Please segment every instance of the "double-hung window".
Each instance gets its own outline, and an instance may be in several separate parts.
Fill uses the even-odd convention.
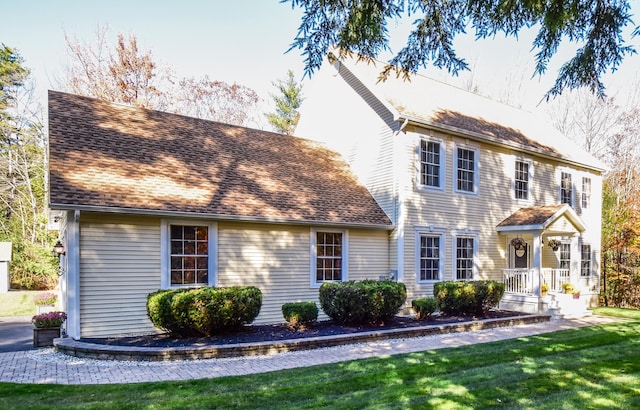
[[[186,287],[214,285],[216,272],[215,249],[215,243],[216,229],[214,224],[188,223],[163,221],[163,227],[161,236],[162,250],[162,288],[177,287]]]
[[[456,147],[456,165],[455,170],[456,186],[456,190],[460,192],[475,193],[477,192],[477,150],[460,147]]]
[[[590,207],[591,197],[591,179],[587,177],[583,177],[582,180],[581,206],[582,209],[587,209]]]
[[[573,207],[573,194],[572,181],[572,177],[571,173],[565,172],[561,172],[560,189],[560,202],[564,204],[568,204]]]
[[[330,231],[312,230],[311,235],[311,239],[312,253],[311,258],[312,262],[311,271],[312,276],[311,281],[312,286],[318,286],[324,282],[330,282],[343,281],[347,280],[347,265],[346,256],[348,253],[346,231]]]
[[[529,201],[529,162],[517,160],[515,162],[514,189],[514,198],[518,200]]]
[[[419,245],[418,272],[418,279],[420,282],[441,280],[442,266],[442,248],[443,246],[442,235],[430,233],[418,233]]]
[[[586,277],[591,276],[592,257],[591,250],[591,245],[587,244],[581,244],[581,276]]]
[[[427,187],[436,188],[441,188],[443,183],[442,178],[442,147],[440,142],[431,140],[422,139],[420,142],[420,184]]]
[[[455,280],[472,280],[474,277],[474,241],[475,241],[474,237],[462,236],[457,236],[455,239]]]
[[[559,269],[568,270],[570,270],[571,258],[571,244],[569,243],[562,243],[560,246],[559,265]]]

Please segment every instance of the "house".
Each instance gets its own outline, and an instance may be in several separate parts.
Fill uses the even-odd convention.
[[[587,305],[597,304],[601,234],[602,177],[606,167],[550,126],[546,121],[526,112],[420,75],[412,75],[409,82],[392,72],[387,81],[378,81],[385,63],[361,61],[354,55],[342,55],[334,50],[313,78],[305,84],[305,98],[297,134],[325,143],[342,154],[358,177],[392,221],[394,227],[390,234],[389,267],[407,287],[408,300],[433,295],[434,283],[444,280],[492,279],[506,282],[506,293],[501,303],[503,308],[527,312],[559,314],[582,312]],[[571,282],[581,293],[579,302],[570,302],[560,291],[564,282]],[[544,282],[550,289],[550,296],[542,297],[540,289]]]
[[[146,314],[146,296],[157,289],[206,285],[222,286],[255,285],[263,292],[263,306],[255,323],[282,322],[281,305],[290,301],[317,301],[319,287],[323,281],[377,278],[389,274],[389,236],[392,222],[338,154],[315,141],[139,108],[122,106],[80,96],[49,91],[49,206],[58,215],[60,238],[65,250],[61,257],[61,287],[63,308],[68,314],[66,333],[73,338],[100,337],[155,332]]]

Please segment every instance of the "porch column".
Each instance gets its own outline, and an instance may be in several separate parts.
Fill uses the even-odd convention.
[[[542,237],[541,232],[534,232],[533,235],[533,290],[535,295],[540,296],[541,275],[542,259]]]

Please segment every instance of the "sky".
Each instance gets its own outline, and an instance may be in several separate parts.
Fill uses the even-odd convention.
[[[36,83],[39,98],[45,106],[46,89],[59,89],[69,60],[63,33],[90,44],[95,41],[98,26],[108,26],[111,49],[118,33],[136,35],[140,50],[150,50],[156,63],[171,67],[178,77],[204,77],[243,85],[255,90],[268,106],[272,94],[276,93],[273,82],[286,77],[287,70],[292,70],[303,85],[304,59],[296,49],[286,53],[296,35],[302,12],[276,0],[212,1],[183,0],[179,1],[157,0],[0,0],[0,8],[3,16],[0,28],[0,42],[18,50]],[[496,97],[511,88],[519,105],[528,110],[535,110],[544,94],[552,85],[561,63],[571,56],[571,46],[564,44],[550,64],[547,76],[532,78],[534,56],[531,47],[534,31],[522,31],[517,39],[498,38],[476,42],[472,34],[460,38],[455,44],[456,52],[467,60],[474,70],[455,78],[431,68],[421,71],[426,75],[461,86],[472,79],[482,92]],[[640,57],[636,55],[627,58],[617,72],[604,78],[610,96],[626,90],[639,77]],[[408,25],[404,22],[390,22],[392,51],[399,51],[406,37]],[[632,10],[640,12],[639,0],[631,0]],[[640,36],[631,42],[640,51]]]

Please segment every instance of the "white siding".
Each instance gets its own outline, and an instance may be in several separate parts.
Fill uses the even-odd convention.
[[[532,161],[532,177],[530,181],[531,202],[525,206],[513,199],[512,184],[513,177],[512,172],[514,159],[523,157],[522,153],[486,144],[470,141],[444,134],[407,127],[407,135],[401,135],[405,140],[404,161],[398,165],[402,175],[400,186],[403,191],[406,220],[404,227],[404,280],[408,290],[408,304],[412,298],[432,295],[432,284],[417,284],[415,268],[415,229],[431,226],[445,231],[444,273],[446,281],[453,279],[453,233],[467,231],[478,236],[478,279],[502,279],[501,269],[506,267],[506,238],[496,232],[496,226],[507,217],[521,207],[554,204],[558,203],[558,182],[556,176],[556,167],[561,165],[548,159],[526,154]],[[418,186],[416,157],[420,137],[426,133],[446,142],[446,154],[445,189],[441,191],[423,189]],[[456,144],[464,144],[479,148],[479,186],[477,195],[454,192],[454,151]],[[582,235],[594,248],[595,254],[599,254],[600,211],[601,201],[600,194],[601,178],[584,170],[572,169],[574,175],[589,175],[592,179],[592,208],[584,211],[582,216],[589,229]],[[544,250],[543,255],[544,267],[555,267],[554,254]]]
[[[154,328],[146,315],[146,299],[148,294],[160,289],[160,220],[150,218],[136,218],[87,216],[83,214],[81,219],[80,234],[80,311],[81,337],[102,337],[123,334],[133,334],[155,332]]]

